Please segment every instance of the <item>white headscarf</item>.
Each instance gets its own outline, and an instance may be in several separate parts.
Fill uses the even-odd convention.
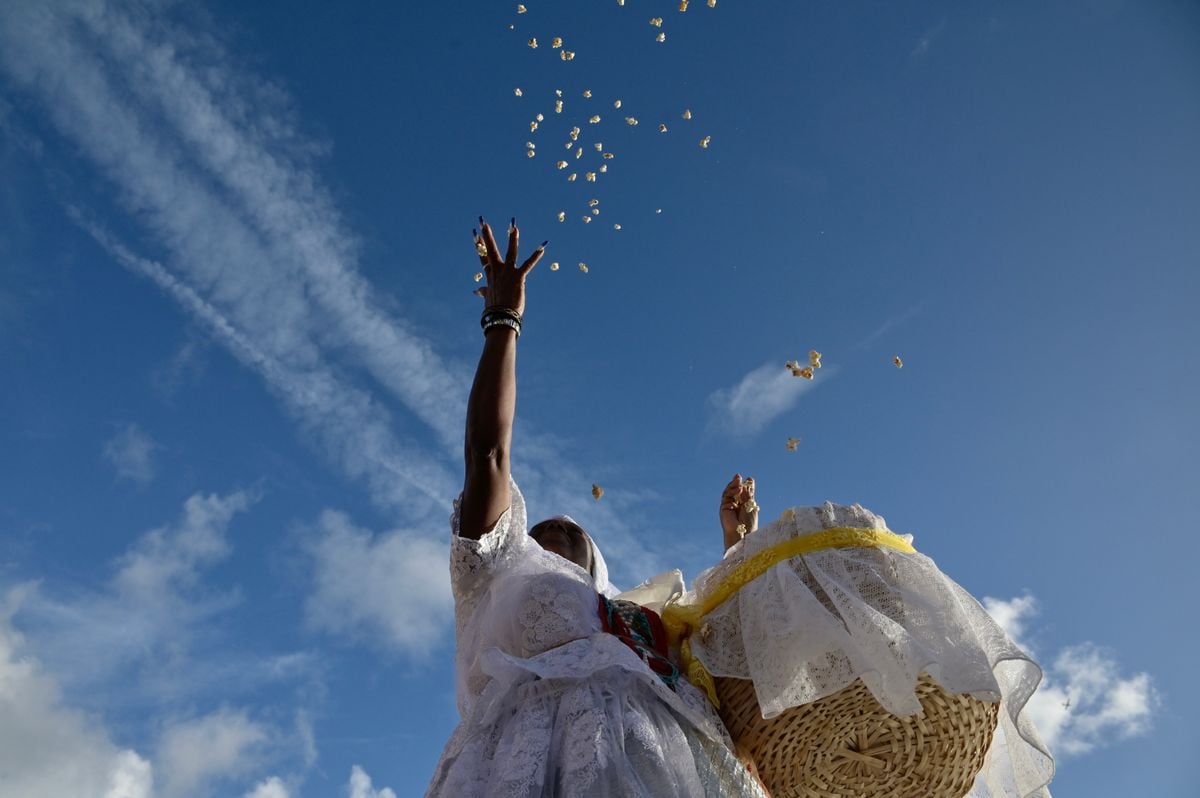
[[[609,582],[608,569],[604,558],[595,542],[583,527],[569,515],[557,515],[545,520],[557,520],[570,523],[582,531],[591,555],[591,569],[589,573],[592,577],[596,591],[606,597],[611,598],[621,592]]]

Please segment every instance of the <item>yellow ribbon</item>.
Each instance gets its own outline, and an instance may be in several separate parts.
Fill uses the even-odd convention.
[[[763,550],[733,567],[714,589],[707,593],[698,604],[671,604],[664,608],[661,616],[671,644],[680,646],[681,663],[689,681],[706,692],[715,707],[720,707],[713,678],[701,662],[692,655],[689,637],[692,632],[701,626],[703,618],[734,595],[743,587],[776,565],[794,557],[834,548],[852,548],[885,547],[904,553],[915,553],[916,549],[901,536],[885,531],[852,527],[837,527],[789,539]]]

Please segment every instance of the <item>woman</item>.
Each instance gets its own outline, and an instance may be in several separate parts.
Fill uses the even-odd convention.
[[[614,601],[605,561],[589,535],[566,515],[540,522],[527,534],[524,502],[509,473],[516,388],[516,349],[524,311],[526,278],[544,254],[545,242],[518,266],[518,231],[513,220],[502,257],[489,227],[480,217],[481,231],[476,241],[486,276],[483,349],[468,403],[465,443],[466,482],[452,517],[451,573],[456,603],[456,672],[460,723],[444,750],[426,796],[452,797],[644,796],[648,798],[765,797],[765,793],[734,755],[722,724],[703,695],[680,677],[666,650],[656,616],[632,604]],[[751,485],[738,479],[725,492],[722,515],[727,545],[757,523]]]

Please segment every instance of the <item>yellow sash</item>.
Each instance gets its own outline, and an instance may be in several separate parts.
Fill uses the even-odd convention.
[[[835,527],[820,532],[789,539],[763,550],[735,566],[698,604],[670,604],[664,609],[661,616],[671,643],[680,647],[683,670],[691,683],[704,689],[714,706],[719,706],[713,678],[701,662],[692,656],[689,638],[692,632],[700,627],[704,617],[734,595],[743,587],[776,565],[791,558],[827,549],[842,548],[885,547],[904,553],[915,553],[916,549],[901,536],[885,531],[851,527]]]

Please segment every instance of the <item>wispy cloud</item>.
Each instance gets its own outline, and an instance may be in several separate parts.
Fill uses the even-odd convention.
[[[1026,594],[1007,601],[986,597],[981,601],[990,614],[1023,649],[1042,662],[1046,677],[1025,708],[1046,744],[1060,756],[1078,756],[1121,740],[1148,733],[1161,699],[1150,675],[1143,672],[1124,677],[1114,656],[1092,642],[1085,642],[1062,649],[1049,665],[1037,655],[1028,640],[1028,622],[1038,613],[1037,601]]]
[[[104,446],[104,456],[116,470],[118,478],[129,481],[141,486],[146,486],[154,479],[156,471],[154,460],[154,453],[160,446],[135,423],[129,423],[106,442]]]
[[[935,39],[938,38],[946,26],[946,21],[943,19],[936,25],[926,30],[921,36],[909,55],[914,59],[919,59],[926,56]]]
[[[284,782],[278,777],[272,777],[257,784],[254,789],[246,793],[244,798],[290,798],[290,793]]]
[[[247,775],[259,766],[265,747],[273,732],[266,726],[251,719],[245,711],[223,708],[203,716],[173,723],[166,727],[159,742],[157,761],[162,777],[162,793],[165,798],[204,794],[208,785],[214,781],[236,779]]]
[[[709,430],[724,432],[735,437],[743,437],[755,435],[780,416],[795,407],[803,395],[831,377],[835,370],[828,366],[820,371],[816,380],[797,378],[779,362],[771,361],[749,372],[735,386],[715,391],[709,398]]]
[[[923,310],[924,304],[923,300],[910,306],[900,313],[890,317],[857,344],[856,349],[865,349],[885,334],[903,324]]]

